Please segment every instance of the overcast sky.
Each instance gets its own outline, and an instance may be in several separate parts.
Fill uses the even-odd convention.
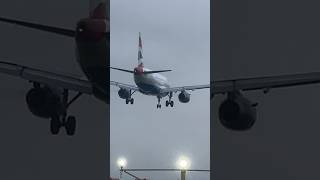
[[[111,5],[111,66],[129,69],[133,69],[137,64],[138,32],[142,33],[144,60],[145,67],[155,70],[166,69],[172,69],[172,72],[163,73],[168,79],[171,86],[208,84],[210,79],[210,25],[209,0],[175,0],[157,1],[139,0],[135,1],[127,0],[112,0]],[[118,157],[123,156],[127,158],[129,168],[175,168],[175,162],[179,155],[184,154],[190,157],[192,161],[192,169],[209,169],[209,120],[210,116],[209,99],[209,90],[200,90],[192,92],[190,103],[186,104],[179,103],[176,93],[174,97],[175,107],[171,108],[164,105],[166,98],[162,98],[162,109],[156,109],[157,100],[155,97],[142,95],[138,93],[134,93],[135,105],[126,105],[124,100],[118,97],[118,88],[111,87],[110,101],[111,121],[111,175],[120,176],[116,163]],[[121,72],[111,71],[111,80],[130,84],[134,84],[132,74]],[[139,173],[143,177],[148,177],[154,179],[175,179],[179,178],[179,173]],[[208,173],[192,173],[188,175],[191,179],[205,180],[210,178]]]

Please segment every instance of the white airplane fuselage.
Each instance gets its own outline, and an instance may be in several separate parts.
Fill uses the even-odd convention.
[[[134,73],[134,79],[135,83],[139,89],[140,92],[146,95],[156,96],[161,97],[168,95],[168,93],[161,93],[161,89],[169,88],[169,85],[166,77],[158,73],[147,74],[136,72],[138,73]],[[143,72],[147,72],[152,70],[143,67]]]

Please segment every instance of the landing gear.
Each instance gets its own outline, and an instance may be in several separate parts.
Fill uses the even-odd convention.
[[[170,100],[172,101],[168,101],[167,99],[166,103],[166,107],[168,107],[170,105],[172,108],[174,104],[174,101]]]
[[[132,98],[127,98],[126,100],[126,104],[129,104],[129,101],[131,105],[132,104],[134,103],[134,99]]]
[[[174,101],[171,100],[173,95],[172,96],[172,92],[170,92],[169,95],[169,100],[166,101],[166,107],[168,107],[170,105],[172,108],[174,104]]]
[[[133,104],[134,104],[134,98],[133,100],[132,96],[135,92],[134,90],[132,93],[130,89],[130,95],[127,99],[126,97],[126,104],[130,104],[128,103]]]
[[[71,136],[75,134],[76,124],[76,118],[73,116],[69,116],[65,124],[66,132],[69,136]]]
[[[158,108],[161,109],[161,104],[160,103],[161,97],[160,96],[156,97],[158,98],[157,110]]]
[[[53,135],[57,135],[59,132],[61,127],[65,127],[67,135],[71,136],[75,134],[76,124],[76,118],[73,116],[68,116],[67,121],[65,117],[62,118],[62,120],[61,122],[59,118],[52,118],[50,124],[50,130]]]
[[[78,99],[82,94],[83,93],[79,93],[69,101],[68,100],[69,93],[67,89],[65,89],[63,93],[62,102],[64,106],[63,113],[58,113],[52,117],[51,118],[50,126],[50,130],[53,135],[57,135],[59,132],[61,127],[65,127],[67,135],[72,136],[75,134],[76,126],[76,120],[75,116],[69,116],[67,115],[67,111],[70,105]]]
[[[61,125],[59,118],[60,117],[55,117],[51,119],[50,124],[50,130],[53,135],[57,135],[59,132]]]

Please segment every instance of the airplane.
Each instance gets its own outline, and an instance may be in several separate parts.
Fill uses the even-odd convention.
[[[110,21],[107,4],[101,0],[98,3],[94,0],[90,0],[90,12],[89,17],[81,19],[77,24],[75,30],[33,23],[0,17],[0,21],[57,34],[74,39],[76,43],[76,47],[77,61],[88,79],[82,79],[66,75],[34,68],[9,62],[0,61],[0,73],[6,74],[18,77],[31,82],[33,86],[26,95],[26,99],[28,107],[32,114],[39,117],[50,119],[50,130],[52,134],[58,134],[61,127],[65,127],[68,135],[74,135],[76,127],[76,120],[74,116],[68,116],[68,108],[83,94],[92,95],[105,103],[109,104],[109,78],[110,30]],[[267,94],[271,89],[311,84],[320,83],[320,72],[313,72],[309,73],[285,75],[263,77],[233,79],[229,80],[214,80],[210,82],[211,100],[217,95],[227,95],[227,98],[219,105],[219,119],[222,125],[228,129],[241,131],[250,129],[254,124],[256,120],[257,112],[256,108],[258,104],[252,102],[244,97],[243,93],[247,91],[262,90]],[[135,91],[147,94],[154,94],[155,87],[162,87],[159,95],[162,99],[165,95],[171,97],[173,92],[180,92],[179,99],[183,102],[189,102],[191,95],[185,91],[198,87],[199,89],[208,88],[208,85],[198,86],[190,86],[171,88],[165,83],[164,87],[159,84],[152,86],[140,82],[145,82],[145,77],[157,77],[149,79],[160,79],[165,77],[157,73],[165,72],[167,71],[152,71],[145,68],[142,63],[132,71],[128,70],[122,70],[144,78],[137,78],[138,85],[136,86],[110,81],[110,84],[120,87],[119,96],[125,99],[127,103],[133,103],[131,96]],[[73,98],[69,98],[69,91],[78,92]],[[173,101],[168,101],[168,105],[173,106]],[[159,101],[157,107],[161,107]]]
[[[160,99],[167,96],[170,98],[166,102],[166,106],[170,106],[173,107],[172,94],[176,92],[180,92],[178,98],[180,102],[185,103],[190,102],[190,95],[186,90],[192,90],[208,88],[210,87],[211,93],[211,99],[212,101],[215,95],[227,95],[227,97],[219,106],[218,114],[220,122],[225,128],[236,131],[244,131],[252,128],[257,118],[257,110],[256,110],[258,103],[252,103],[251,101],[244,97],[243,93],[247,91],[259,90],[263,90],[263,93],[268,93],[271,89],[318,83],[320,83],[320,72],[315,72],[299,74],[285,75],[250,78],[243,78],[227,80],[221,80],[211,81],[209,85],[175,87],[173,88],[169,86],[165,77],[159,74],[159,73],[171,71],[172,70],[163,70],[153,71],[144,67],[142,60],[142,45],[140,33],[139,34],[138,66],[133,71],[125,69],[111,67],[109,68],[133,74],[136,86],[112,81],[110,81],[110,85],[117,86],[121,89],[118,92],[119,97],[126,100],[126,104],[131,103],[132,105],[134,101],[131,95],[137,91],[143,94],[155,96],[158,98],[157,108],[161,108]]]
[[[190,100],[190,94],[186,91],[192,91],[200,89],[210,88],[210,84],[204,85],[185,86],[177,87],[169,87],[168,81],[166,77],[159,73],[168,72],[172,70],[152,70],[144,67],[142,49],[142,44],[141,33],[139,33],[138,58],[138,65],[132,70],[123,69],[114,67],[109,67],[112,69],[124,72],[133,74],[135,85],[126,84],[114,81],[110,81],[110,85],[116,86],[120,88],[118,92],[119,97],[125,100],[126,104],[133,104],[135,100],[131,97],[135,92],[139,92],[145,95],[154,96],[158,99],[157,108],[161,109],[161,99],[167,96],[169,98],[164,105],[174,107],[174,101],[172,100],[173,94],[179,92],[178,98],[181,103],[188,103]]]
[[[83,79],[66,75],[34,68],[9,62],[0,61],[0,73],[8,74],[14,76],[19,77],[32,83],[33,87],[27,92],[26,97],[27,106],[33,115],[43,118],[50,119],[50,132],[55,135],[59,133],[61,127],[65,127],[67,135],[71,136],[75,134],[76,126],[76,120],[75,116],[68,116],[68,108],[83,94],[93,95],[98,99],[109,104],[109,90],[108,86],[109,76],[109,68],[110,40],[110,29],[109,8],[109,3],[106,3],[105,0],[90,0],[90,15],[86,18],[80,19],[77,23],[75,30],[51,26],[0,17],[0,21],[3,22],[22,26],[60,35],[74,39],[76,43],[76,53],[78,62],[87,79]],[[69,91],[78,92],[73,98],[69,98]]]

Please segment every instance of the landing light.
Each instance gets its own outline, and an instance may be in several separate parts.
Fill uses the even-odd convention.
[[[125,158],[121,157],[117,160],[117,164],[119,168],[124,168],[127,164],[127,160]]]
[[[188,157],[184,156],[180,156],[179,159],[178,159],[176,164],[178,168],[182,170],[186,170],[190,168],[191,164],[191,163]]]

